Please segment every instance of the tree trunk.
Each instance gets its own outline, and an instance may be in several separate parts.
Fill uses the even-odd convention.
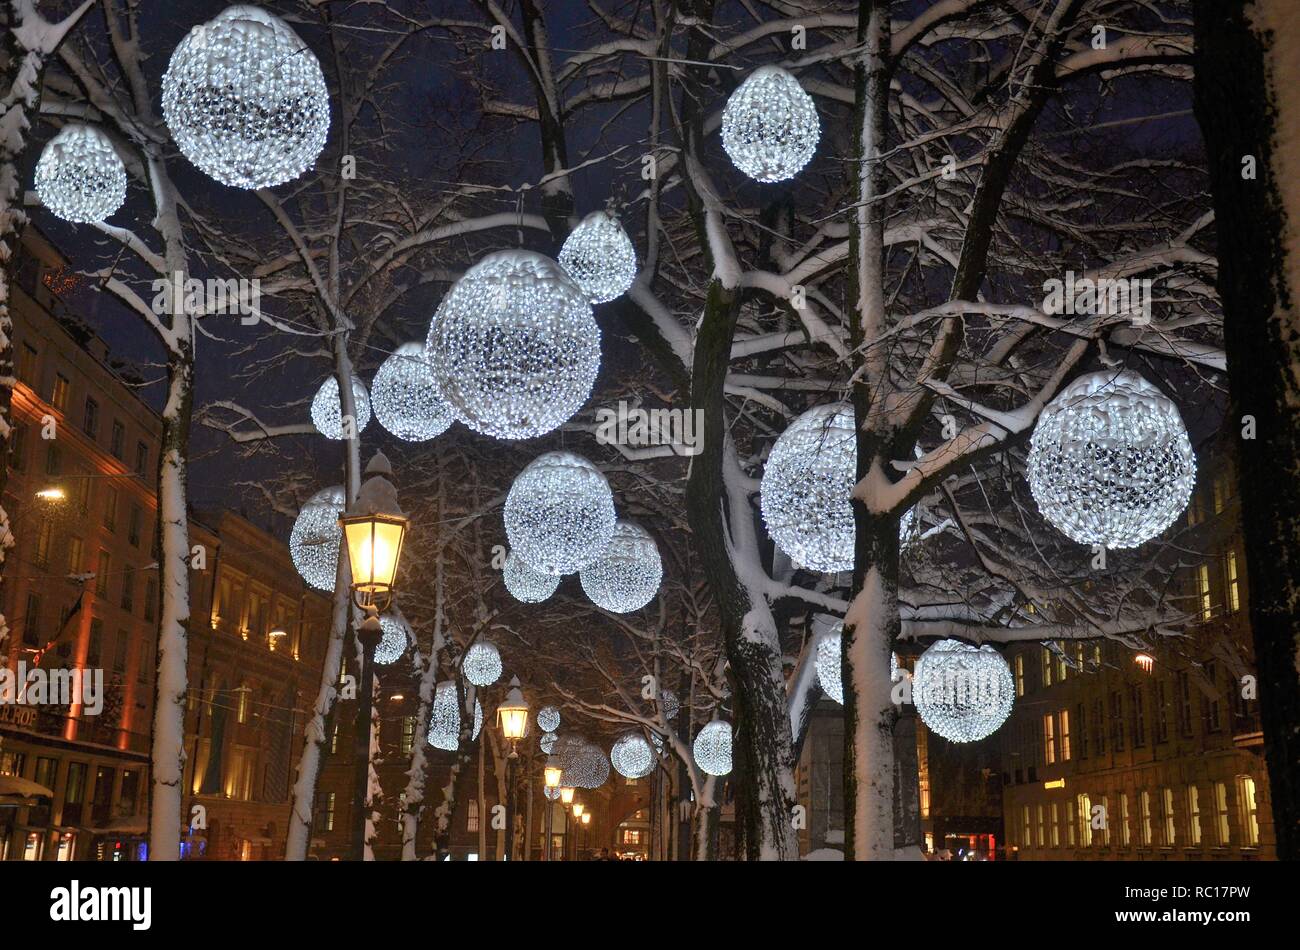
[[[1195,0],[1195,108],[1207,145],[1218,233],[1219,289],[1222,297],[1231,406],[1227,424],[1241,434],[1239,475],[1251,621],[1278,859],[1300,859],[1300,602],[1300,316],[1295,299],[1300,290],[1300,250],[1295,231],[1300,222],[1299,157],[1300,102],[1295,94],[1300,77],[1300,8],[1291,0],[1256,0],[1243,4]]]

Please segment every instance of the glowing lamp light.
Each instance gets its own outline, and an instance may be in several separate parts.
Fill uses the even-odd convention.
[[[66,499],[66,493],[62,488],[54,487],[40,490],[35,493],[35,497],[43,501],[60,502]]]
[[[562,769],[558,759],[552,755],[547,760],[543,772],[544,784],[546,788],[551,789],[560,787],[562,776]]]
[[[1134,660],[1136,664],[1143,672],[1150,673],[1154,665],[1154,657],[1147,653],[1142,652],[1135,655]]]
[[[575,788],[566,786],[560,788],[560,799],[563,805],[571,805],[573,801],[576,792]]]
[[[510,689],[505,700],[497,709],[497,720],[504,738],[513,744],[524,737],[527,731],[529,708],[523,696],[517,676],[512,677]],[[517,754],[512,750],[512,756]]]
[[[579,802],[574,802],[572,806],[572,811],[575,818],[581,818],[585,810],[585,805]]]
[[[370,595],[392,590],[408,521],[405,517],[387,515],[367,514],[363,515],[345,516],[340,519],[347,542],[354,588]]]
[[[584,812],[581,816],[581,821],[584,826],[589,825],[592,817],[590,812]]]

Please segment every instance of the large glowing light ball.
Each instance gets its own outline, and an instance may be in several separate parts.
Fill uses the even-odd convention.
[[[637,269],[635,250],[631,241],[617,217],[604,210],[588,214],[566,239],[557,261],[594,304],[612,301],[627,291],[635,280]]]
[[[552,705],[548,705],[541,708],[536,716],[536,721],[539,729],[545,733],[553,733],[558,729],[561,722],[561,715],[558,709]]]
[[[374,661],[381,665],[391,665],[404,654],[412,639],[409,626],[404,619],[399,616],[389,613],[379,617],[383,635],[375,650]]]
[[[512,551],[534,569],[552,576],[569,574],[579,570],[599,556],[614,535],[616,521],[612,492],[603,474],[588,460],[571,452],[548,452],[531,462],[516,478],[508,494],[504,510],[505,525]]]
[[[462,671],[469,682],[477,687],[486,687],[497,681],[503,672],[502,663],[498,648],[490,642],[480,640],[470,646],[462,660]]]
[[[1185,510],[1194,487],[1196,460],[1176,405],[1143,377],[1127,370],[1098,372],[1081,377],[1063,390],[1042,412],[1032,436],[1026,474],[1034,498],[1044,518],[1076,543],[1119,549],[1135,547],[1163,532]]]
[[[722,120],[722,141],[724,149],[738,169],[759,182],[772,183],[791,178],[804,168],[814,155],[820,136],[820,124],[814,102],[792,75],[780,67],[769,65],[756,70],[733,92],[724,109]]]
[[[376,418],[387,431],[401,439],[412,442],[425,441],[441,435],[455,420],[455,413],[438,392],[427,363],[423,343],[404,343],[382,363],[373,380],[369,398]]]
[[[977,647],[954,640],[941,640],[929,647],[916,662],[912,680],[912,699],[922,720],[930,730],[954,742],[972,742],[985,738],[998,729],[1009,716],[1014,700],[1014,681],[1008,665],[999,653],[988,645]]]
[[[695,739],[693,746],[693,757],[698,767],[707,774],[717,776],[725,776],[732,771],[732,728],[729,722],[721,720],[713,720],[702,727]]]
[[[581,569],[579,576],[582,588],[596,605],[613,612],[624,613],[639,609],[653,600],[659,589],[663,574],[661,559],[654,539],[641,526],[629,521],[619,520],[616,524],[614,536],[598,557]]]
[[[58,217],[73,223],[101,223],[119,209],[125,200],[127,179],[124,165],[107,136],[97,127],[71,122],[46,144],[36,165],[34,180],[37,194],[44,206]]]
[[[822,572],[844,571],[853,568],[854,522],[850,499],[856,472],[856,438],[853,409],[844,403],[815,407],[803,413],[775,440],[760,483],[760,505],[765,524],[775,543],[799,566]]]
[[[841,621],[817,645],[815,661],[815,669],[819,685],[827,696],[839,704],[843,704],[842,663],[842,639],[843,625]],[[896,683],[901,676],[897,656],[891,651],[890,660],[890,683]]]
[[[331,376],[326,378],[315,395],[309,409],[313,424],[320,433],[330,439],[339,440],[357,435],[365,428],[371,417],[370,399],[363,382],[356,376],[352,377],[355,415],[349,432],[344,429],[339,388],[336,377]]]
[[[610,751],[610,760],[614,770],[626,778],[637,779],[648,775],[654,770],[656,757],[649,743],[640,733],[628,733],[617,739]]]
[[[610,763],[602,749],[583,737],[574,735],[564,735],[559,737],[555,745],[554,753],[558,759],[563,772],[562,784],[569,787],[592,789],[600,787],[609,777]]]
[[[502,439],[530,439],[555,429],[570,418],[588,398],[600,365],[600,331],[585,293],[554,260],[532,251],[512,250],[490,254],[468,270],[451,289],[434,315],[426,341],[426,355],[442,395],[464,423],[483,434]]]
[[[283,20],[254,6],[239,5],[230,7],[209,22],[194,27],[175,49],[163,78],[162,104],[164,119],[180,151],[203,172],[226,185],[248,189],[267,188],[295,179],[314,164],[325,144],[329,126],[329,96],[318,59]]]
[[[343,486],[333,486],[317,492],[302,507],[292,527],[289,543],[291,557],[297,570],[305,582],[317,590],[334,591],[342,536],[342,529],[338,519],[345,509],[346,498]]]
[[[541,603],[548,599],[558,588],[560,581],[559,576],[549,575],[533,569],[514,553],[509,552],[503,566],[503,579],[508,592],[517,600],[524,603]]]
[[[433,747],[447,751],[456,751],[458,747],[460,724],[460,714],[457,689],[455,681],[443,681],[436,685],[427,742]]]

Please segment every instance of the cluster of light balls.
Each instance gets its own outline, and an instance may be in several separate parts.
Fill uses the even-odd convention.
[[[444,681],[437,684],[431,709],[430,724],[427,739],[429,745],[445,751],[456,751],[458,747],[461,722],[457,686],[454,681]],[[471,738],[476,739],[481,729],[483,721],[483,712],[479,700],[475,698],[474,721]]]
[[[441,397],[434,383],[426,358],[423,343],[409,342],[402,345],[381,364],[372,382],[370,394],[370,402],[376,418],[387,431],[403,440],[413,442],[426,441],[441,435],[455,420],[455,413]]]
[[[360,378],[352,376],[352,385],[355,415],[351,432],[344,432],[340,394],[337,378],[331,375],[325,379],[312,400],[310,413],[313,424],[320,433],[330,439],[341,440],[349,436],[355,437],[366,427],[371,417],[371,402],[365,386]]]
[[[839,704],[843,704],[842,663],[842,641],[843,623],[839,622],[832,629],[817,645],[815,661],[815,669],[819,685],[827,696]],[[897,682],[901,676],[897,655],[891,652],[890,657],[890,683]]]
[[[974,742],[989,736],[1003,724],[1009,715],[1014,701],[1014,681],[1008,665],[999,653],[988,645],[977,647],[954,640],[941,640],[929,647],[916,661],[912,681],[912,699],[922,720],[931,731],[954,742]]]
[[[732,728],[729,722],[721,720],[714,720],[705,724],[698,733],[693,744],[693,757],[698,767],[707,774],[717,776],[725,776],[732,771]]]
[[[722,145],[737,168],[751,178],[764,183],[778,182],[791,178],[804,168],[814,155],[820,136],[820,124],[813,100],[790,73],[777,66],[767,65],[755,70],[731,95],[723,111],[722,124]]]
[[[342,486],[332,486],[316,493],[302,507],[293,525],[289,541],[290,553],[295,567],[305,582],[315,589],[326,591],[334,590],[343,531],[338,519],[345,509],[345,493]]]
[[[512,551],[507,556],[503,566],[503,580],[508,592],[517,600],[524,603],[541,603],[548,599],[558,588],[560,581],[559,576],[546,574],[532,568]]]
[[[545,733],[553,733],[559,728],[561,721],[561,715],[558,709],[552,705],[548,705],[541,708],[536,715],[536,722],[539,729]]]
[[[462,671],[466,679],[472,684],[479,687],[489,686],[500,678],[503,670],[502,662],[498,648],[490,642],[480,640],[472,644],[466,652],[462,662]]]
[[[634,246],[618,219],[610,213],[602,210],[587,215],[567,238],[558,257],[558,262],[594,304],[615,300],[629,289],[636,277],[637,265]]]
[[[579,576],[582,589],[595,604],[611,612],[624,613],[639,609],[649,603],[657,594],[663,575],[661,559],[654,539],[640,526],[630,521],[618,520],[613,537],[598,557],[581,569]]]
[[[577,788],[593,789],[602,786],[609,777],[610,767],[609,760],[601,748],[583,737],[575,735],[566,735],[558,737],[554,750],[563,773],[563,782],[565,786]]]
[[[315,56],[283,20],[251,5],[232,6],[210,21],[193,28],[175,49],[163,78],[163,116],[180,151],[203,172],[226,185],[248,189],[267,188],[295,179],[314,164],[325,143],[329,126],[329,98],[323,74]]]
[[[548,452],[531,462],[514,480],[504,507],[505,526],[513,554],[521,558],[532,569],[553,576],[569,574],[581,569],[601,553],[614,535],[616,519],[611,489],[603,474],[587,459],[570,452]]]
[[[379,616],[382,632],[381,638],[375,649],[374,662],[381,665],[390,665],[398,660],[405,652],[411,641],[410,628],[404,619],[392,613],[387,613]]]
[[[36,192],[44,206],[57,216],[72,223],[101,223],[119,209],[125,200],[127,179],[124,165],[107,136],[97,127],[71,122],[46,144],[37,163],[34,179]]]
[[[1135,547],[1160,534],[1185,510],[1194,486],[1196,462],[1185,427],[1175,404],[1140,375],[1127,370],[1098,372],[1083,376],[1064,389],[1042,412],[1032,436],[1026,474],[1034,498],[1044,518],[1076,543],[1119,549]]]
[[[600,331],[585,293],[556,262],[541,254],[521,249],[491,253],[472,267],[453,285],[434,315],[426,340],[426,356],[442,396],[465,424],[479,432],[500,439],[529,439],[547,433],[568,420],[587,400],[600,365]]]
[[[630,779],[638,779],[650,774],[654,770],[656,756],[649,743],[641,733],[631,732],[619,737],[612,746],[609,757],[614,770],[624,777]]]

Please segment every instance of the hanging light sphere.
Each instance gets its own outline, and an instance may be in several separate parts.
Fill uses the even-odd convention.
[[[602,749],[583,737],[574,735],[566,735],[558,737],[554,753],[558,759],[563,772],[562,784],[569,787],[592,789],[600,787],[609,777],[610,763]]]
[[[329,96],[320,66],[313,53],[283,20],[254,6],[236,4],[205,24],[194,27],[175,49],[163,78],[163,116],[181,152],[202,171],[224,184],[245,189],[267,188],[295,179],[314,164],[324,146],[329,128]]]
[[[561,793],[561,789],[558,787],[551,788],[553,787],[543,786],[543,792],[546,799],[552,801],[556,801],[560,799]]]
[[[750,178],[766,183],[779,182],[794,177],[813,158],[820,136],[820,124],[814,102],[792,75],[780,67],[769,65],[755,70],[731,95],[723,112],[722,123],[723,147],[735,165]]]
[[[671,721],[675,719],[680,709],[680,702],[674,691],[667,689],[659,688],[658,693],[658,704],[665,721]]]
[[[818,643],[815,664],[815,669],[819,684],[825,694],[837,703],[843,704],[842,667],[842,637],[843,625],[841,621]],[[890,652],[890,683],[898,682],[901,674],[896,653]]]
[[[1081,377],[1063,390],[1042,412],[1032,436],[1026,474],[1034,498],[1045,519],[1076,543],[1119,549],[1135,547],[1163,532],[1186,508],[1194,486],[1196,462],[1185,427],[1175,404],[1143,377],[1127,370],[1098,372]]]
[[[124,204],[127,183],[124,165],[107,136],[98,127],[70,122],[46,144],[37,163],[34,179],[36,191],[43,205],[59,218],[74,223],[101,223]]]
[[[610,760],[614,770],[626,778],[637,779],[648,775],[654,770],[656,757],[650,745],[642,734],[633,732],[623,735],[614,743],[610,753]]]
[[[571,417],[588,398],[600,365],[600,332],[585,294],[553,259],[531,251],[512,250],[490,254],[468,270],[450,290],[433,317],[426,343],[426,356],[442,395],[463,422],[481,433],[500,439],[530,439],[555,429]]]
[[[479,640],[470,646],[462,660],[462,671],[469,682],[477,687],[486,687],[497,681],[500,677],[503,670],[501,658],[497,647],[490,642]]]
[[[504,509],[505,527],[513,551],[535,570],[553,576],[568,574],[579,570],[599,556],[614,535],[616,519],[611,489],[603,474],[588,460],[571,452],[548,452],[531,462],[516,478],[508,494]]]
[[[381,665],[391,665],[403,655],[411,642],[410,628],[404,619],[391,613],[386,613],[380,617],[382,632],[381,640],[375,648],[374,662]]]
[[[548,599],[559,586],[560,577],[536,571],[526,564],[512,552],[509,553],[503,566],[503,580],[508,591],[517,600],[524,603],[541,603]]]
[[[614,536],[598,557],[580,570],[581,587],[595,604],[611,612],[624,613],[639,609],[653,600],[659,588],[663,573],[661,559],[654,539],[640,526],[630,521],[620,520],[616,523]]]
[[[427,363],[423,343],[404,343],[386,359],[378,370],[372,383],[370,399],[376,418],[387,431],[401,439],[413,442],[426,441],[441,435],[455,420],[455,413],[442,399],[433,380]]]
[[[954,742],[973,742],[984,738],[996,731],[1008,717],[1014,700],[1014,681],[1008,665],[998,652],[986,644],[978,648],[955,640],[941,640],[929,647],[916,662],[912,682],[912,699],[922,720],[930,730]]]
[[[334,591],[343,529],[338,520],[345,508],[345,493],[342,486],[333,486],[317,492],[302,507],[292,527],[289,542],[291,556],[295,566],[304,581],[314,588],[324,591]]]
[[[553,753],[557,738],[556,733],[552,731],[543,733],[539,740],[539,746],[544,753],[548,755]]]
[[[604,210],[588,214],[566,239],[557,261],[594,304],[615,300],[629,289],[636,277],[637,265],[634,246],[617,217]]]
[[[559,711],[555,706],[548,705],[541,708],[536,716],[536,721],[539,728],[545,733],[553,733],[558,729],[561,722],[561,715]]]
[[[456,751],[458,747],[460,724],[460,718],[457,687],[455,681],[444,681],[437,684],[431,714],[428,742],[433,747],[447,751]]]
[[[474,719],[471,736],[471,740],[476,740],[480,733],[484,719],[484,713],[479,699],[476,696],[474,710]]]
[[[707,774],[717,776],[725,776],[732,771],[732,728],[729,722],[718,720],[714,720],[705,724],[696,736],[693,746],[693,756],[698,767]]]
[[[344,431],[337,378],[331,375],[322,384],[312,401],[310,411],[313,424],[320,433],[330,439],[341,440],[349,434]],[[370,399],[363,382],[357,377],[352,376],[355,413],[355,424],[350,435],[359,434],[370,421],[371,413]]]

